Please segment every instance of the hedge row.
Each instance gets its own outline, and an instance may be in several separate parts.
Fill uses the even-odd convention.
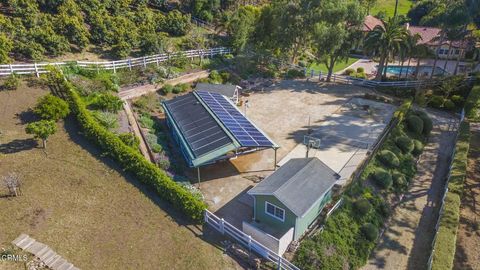
[[[469,148],[470,136],[469,123],[463,122],[460,128],[458,141],[456,145],[455,153],[448,185],[448,192],[445,199],[444,206],[444,212],[440,219],[440,224],[434,248],[434,254],[432,264],[432,270],[449,270],[453,268],[456,246],[456,239],[459,222],[461,199],[463,191],[463,186],[466,175],[467,167],[467,160]]]
[[[465,105],[465,109],[466,117],[470,120],[476,121],[480,121],[480,85],[475,85],[472,89],[468,97]]]
[[[133,174],[141,181],[154,187],[161,198],[169,202],[177,209],[184,213],[193,220],[199,222],[203,220],[203,213],[206,208],[206,204],[187,190],[174,181],[163,171],[147,160],[140,154],[132,148],[128,146],[117,136],[107,130],[98,123],[87,108],[85,104],[78,93],[68,81],[63,81],[60,86],[68,96],[71,110],[75,115],[83,130],[84,135],[100,146],[102,150],[118,162],[124,170]]]

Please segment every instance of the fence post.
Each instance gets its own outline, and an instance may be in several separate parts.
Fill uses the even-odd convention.
[[[156,60],[156,64],[158,68],[159,66],[159,58],[157,55]]]
[[[312,69],[310,73],[311,73],[310,77],[313,78],[314,76],[314,70]]]
[[[322,79],[322,71],[320,71],[319,74],[319,81],[323,80]]]
[[[224,224],[225,222],[223,218],[221,218],[220,221],[219,226],[220,224],[220,231],[222,234],[223,236],[224,232]]]
[[[250,253],[252,249],[251,245],[252,241],[252,239],[251,235],[248,235],[248,248]]]
[[[282,268],[282,258],[279,254],[278,259],[278,264],[277,262],[278,268],[276,269],[281,270]]]
[[[144,67],[146,70],[146,58],[144,55],[143,60]]]
[[[116,73],[116,68],[115,61],[112,62],[113,66],[113,72]]]
[[[36,76],[39,77],[38,66],[37,68],[37,64],[35,61],[34,65]]]
[[[9,65],[11,74],[15,73],[14,72],[12,64]]]
[[[336,76],[334,72],[333,77],[333,81],[336,82]]]
[[[131,59],[128,59],[128,64],[130,72],[132,69]]]
[[[205,211],[204,214],[204,222],[208,224],[208,217],[209,219],[208,215],[208,211]]]

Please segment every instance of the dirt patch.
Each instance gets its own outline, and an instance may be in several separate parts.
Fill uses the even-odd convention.
[[[464,187],[464,192],[462,199],[460,218],[460,223],[458,231],[456,250],[454,265],[454,269],[480,269],[480,189],[480,129],[472,124],[472,133],[470,149],[468,160],[468,167],[467,176]]]

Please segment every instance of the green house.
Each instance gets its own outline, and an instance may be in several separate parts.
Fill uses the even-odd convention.
[[[331,199],[333,186],[338,179],[339,175],[317,158],[299,158],[290,160],[248,192],[254,199],[254,219],[255,223],[264,228],[268,228],[272,235],[282,235],[293,227],[294,229],[293,240],[297,240],[307,231],[309,227],[316,219],[322,211],[325,206]]]

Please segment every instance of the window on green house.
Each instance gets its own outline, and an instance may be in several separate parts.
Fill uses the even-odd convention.
[[[285,219],[285,210],[272,204],[268,202],[265,202],[265,213],[283,222]]]

